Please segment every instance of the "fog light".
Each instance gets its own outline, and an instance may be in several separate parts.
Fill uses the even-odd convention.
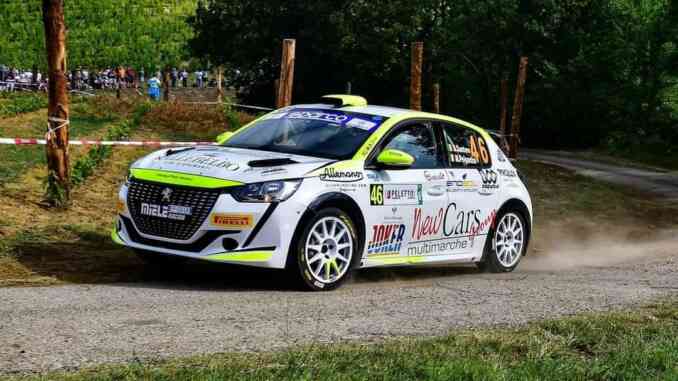
[[[230,251],[237,249],[238,245],[239,245],[237,241],[231,238],[224,238],[222,242],[222,245],[225,250]]]

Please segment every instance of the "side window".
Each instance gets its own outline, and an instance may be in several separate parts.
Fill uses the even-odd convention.
[[[484,167],[491,165],[491,157],[485,139],[471,129],[449,124],[444,124],[444,130],[445,140],[449,161],[451,167]]]
[[[436,140],[432,128],[424,124],[414,124],[399,128],[392,136],[390,136],[383,147],[383,150],[388,149],[396,149],[407,153],[414,157],[415,161],[411,168],[414,169],[426,169],[439,168],[443,166],[436,145]]]

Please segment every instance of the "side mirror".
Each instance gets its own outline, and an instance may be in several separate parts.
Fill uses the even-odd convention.
[[[377,164],[381,167],[397,169],[405,169],[409,168],[414,164],[415,160],[411,155],[402,151],[394,149],[386,149],[379,154],[377,158]]]
[[[227,131],[217,136],[216,141],[218,144],[222,144],[224,143],[234,135],[234,132]]]

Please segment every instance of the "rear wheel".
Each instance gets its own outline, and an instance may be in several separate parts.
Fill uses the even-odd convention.
[[[320,211],[303,226],[300,234],[293,244],[288,269],[301,286],[306,289],[316,291],[336,289],[349,278],[354,265],[355,259],[360,255],[357,251],[359,246],[353,221],[346,213],[339,209],[333,208],[328,208]]]
[[[509,272],[513,271],[518,265],[527,247],[527,225],[521,214],[515,211],[508,210],[500,213],[497,219],[498,222],[495,228],[491,230],[491,238],[486,245],[485,255],[482,262],[477,264],[481,270],[494,273]]]

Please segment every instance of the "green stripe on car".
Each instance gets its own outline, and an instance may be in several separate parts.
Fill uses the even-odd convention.
[[[148,169],[132,169],[131,172],[132,177],[136,179],[143,180],[172,185],[187,186],[199,188],[206,188],[210,189],[231,187],[236,186],[243,185],[243,183],[229,180],[225,180],[216,178],[197,175],[188,174],[177,172]]]

